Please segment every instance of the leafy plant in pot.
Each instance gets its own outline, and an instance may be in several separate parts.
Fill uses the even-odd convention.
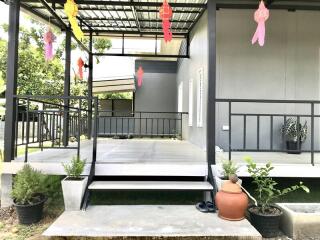
[[[69,211],[76,210],[80,210],[81,204],[82,199],[84,194],[88,179],[88,177],[81,176],[84,170],[85,164],[85,160],[82,160],[78,157],[73,157],[73,158],[70,164],[63,164],[63,166],[67,175],[67,177],[63,179],[61,183],[62,185],[63,196],[64,200],[65,210]]]
[[[239,168],[240,167],[233,162],[234,161],[228,160],[224,160],[222,164],[222,171],[220,175],[221,175],[220,177],[216,177],[216,182],[218,190],[221,190],[222,185],[224,182],[229,180],[229,178],[237,174]],[[241,179],[240,182],[241,184]]]
[[[26,164],[16,175],[14,179],[13,188],[11,193],[11,197],[13,198],[14,205],[16,209],[19,221],[22,224],[28,225],[33,224],[38,222],[42,219],[43,213],[43,208],[44,204],[47,199],[45,195],[45,188],[43,185],[45,177],[40,172],[33,169],[30,165]]]
[[[299,122],[293,118],[288,118],[285,123],[281,128],[281,131],[285,138],[287,151],[290,154],[300,154],[301,152],[301,147],[302,143],[306,140],[308,130],[307,126],[307,122],[305,121],[304,125],[303,125]]]
[[[269,162],[265,166],[259,167],[252,161],[252,159],[247,157],[246,159],[248,171],[250,175],[253,180],[253,183],[257,185],[256,192],[256,205],[251,205],[248,209],[250,216],[251,222],[256,229],[260,232],[263,237],[268,238],[276,237],[278,235],[279,229],[280,220],[283,212],[280,208],[274,205],[274,201],[280,197],[285,195],[289,193],[300,189],[305,191],[305,192],[309,193],[309,189],[301,182],[297,185],[282,189],[279,189],[276,187],[278,183],[270,177],[269,178],[270,173],[274,168]]]

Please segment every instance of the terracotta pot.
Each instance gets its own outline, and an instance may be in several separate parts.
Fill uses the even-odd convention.
[[[237,221],[241,220],[245,218],[245,213],[248,206],[248,198],[246,194],[242,192],[242,191],[239,185],[230,181],[226,181],[223,185],[221,190],[217,193],[215,199],[216,205],[219,211],[219,212],[218,216],[224,219],[232,221]]]

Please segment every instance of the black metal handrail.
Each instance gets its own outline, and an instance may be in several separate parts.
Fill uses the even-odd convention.
[[[183,122],[183,115],[187,115],[187,112],[176,112],[142,111],[119,111],[99,110],[98,123],[98,136],[105,136],[109,137],[118,136],[145,137],[177,137],[182,136]]]
[[[255,99],[216,99],[216,102],[221,103],[228,103],[228,123],[229,127],[228,140],[229,161],[232,159],[232,152],[281,152],[296,153],[297,150],[292,150],[286,149],[284,145],[280,148],[276,148],[274,145],[274,140],[275,136],[274,132],[275,126],[275,120],[281,118],[281,124],[284,124],[288,118],[295,118],[299,125],[303,119],[310,119],[310,148],[298,150],[299,152],[309,152],[311,157],[310,163],[314,166],[314,155],[316,152],[320,152],[320,149],[315,149],[315,119],[320,119],[320,115],[315,113],[315,105],[320,105],[320,101],[316,100],[277,100]],[[288,114],[264,112],[262,107],[258,113],[252,113],[252,111],[246,110],[248,111],[234,110],[234,104],[285,104],[286,106],[295,104],[296,105],[309,105],[309,114],[301,113],[288,113]],[[247,144],[248,135],[247,137],[248,119],[251,118],[255,118],[256,126],[256,135],[255,137],[256,147],[248,147]],[[235,148],[233,142],[233,135],[236,134],[233,130],[232,124],[234,123],[234,118],[242,118],[242,131],[238,131],[237,134],[243,134],[237,139],[242,139],[242,146]],[[268,120],[268,126],[270,129],[269,134],[269,146],[261,146],[261,139],[267,137],[261,133],[262,120],[266,119]],[[297,140],[297,148],[301,149],[301,142]],[[283,134],[281,138],[284,138]]]
[[[15,95],[16,107],[16,111],[17,119],[15,125],[15,155],[17,158],[18,146],[25,145],[25,157],[24,161],[28,162],[28,149],[33,148],[39,148],[42,150],[46,148],[65,149],[73,149],[77,150],[77,156],[80,157],[80,139],[81,135],[85,134],[91,137],[91,133],[88,132],[90,122],[88,117],[91,112],[87,109],[82,107],[85,100],[88,104],[92,104],[93,98],[74,96],[67,97],[61,96],[37,96]],[[63,101],[62,104],[46,101],[40,101],[36,98],[51,100]],[[79,106],[72,106],[68,104],[65,104],[65,100],[70,101],[76,101]],[[42,109],[31,109],[32,104],[37,104],[42,104]],[[69,146],[69,140],[76,139],[77,144]],[[51,142],[51,145],[44,146],[44,142]],[[21,139],[19,136],[19,132],[21,132]],[[67,140],[63,141],[65,137]],[[38,145],[33,145],[38,143]]]

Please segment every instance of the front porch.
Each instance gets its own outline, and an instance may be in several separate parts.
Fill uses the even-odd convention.
[[[106,175],[110,176],[131,175],[168,176],[172,175],[181,176],[187,175],[192,176],[206,175],[207,171],[206,153],[203,149],[187,141],[173,139],[151,138],[118,139],[106,138],[98,138],[97,143],[96,175]],[[264,164],[270,161],[275,167],[273,174],[274,177],[320,177],[320,153],[314,153],[315,166],[310,165],[310,153],[294,154],[290,154],[283,152],[232,152],[232,160],[240,166],[239,172],[239,176],[245,177],[249,175],[246,170],[246,165],[243,159],[246,156],[250,156],[259,164]],[[77,154],[77,149],[46,149],[28,154],[28,162],[34,166],[52,174],[64,175],[64,171],[61,163],[70,162],[73,156]],[[92,159],[92,140],[82,140],[80,146],[80,158],[86,159],[87,165],[84,175],[88,175]],[[4,163],[4,173],[15,173],[23,164],[25,156],[20,156],[15,160],[8,163]],[[229,158],[228,152],[217,152],[217,164],[211,166],[215,169],[221,169],[222,162]],[[300,171],[302,167],[308,171]],[[73,142],[70,147],[77,144]]]

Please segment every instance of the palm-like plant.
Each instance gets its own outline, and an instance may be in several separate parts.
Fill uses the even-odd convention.
[[[307,120],[302,126],[302,124],[293,118],[290,118],[286,120],[285,124],[281,127],[281,131],[286,139],[287,141],[298,142],[298,141],[303,142],[306,140],[308,129],[307,124]]]

